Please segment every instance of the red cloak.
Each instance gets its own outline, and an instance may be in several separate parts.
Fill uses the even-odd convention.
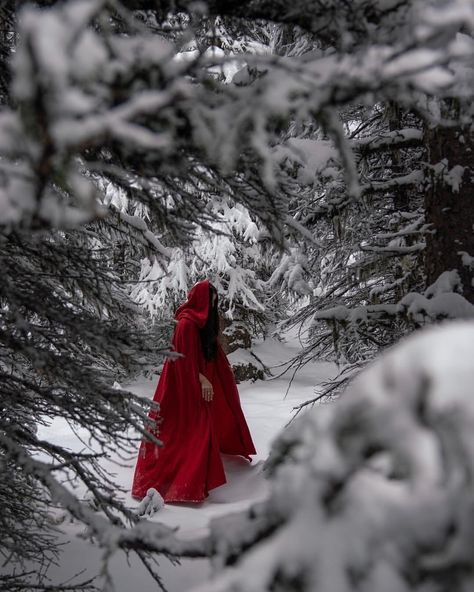
[[[249,459],[249,455],[256,453],[241,407],[233,372],[225,354],[219,344],[217,359],[207,363],[202,353],[199,330],[206,323],[209,306],[209,281],[203,281],[195,285],[188,294],[188,299],[176,312],[177,324],[173,338],[173,349],[185,357],[166,361],[153,400],[160,404],[159,418],[151,411],[149,416],[152,421],[157,420],[158,436],[163,443],[163,448],[149,442],[142,441],[136,465],[131,496],[142,499],[150,487],[156,488],[167,502],[202,502],[210,490],[224,484],[226,480],[220,452],[228,454],[241,455]],[[199,372],[207,377],[213,386],[214,395],[212,402],[206,402],[202,396]]]

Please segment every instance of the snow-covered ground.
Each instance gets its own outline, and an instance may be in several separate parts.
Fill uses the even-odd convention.
[[[316,386],[336,373],[335,365],[321,362],[307,365],[297,374],[288,390],[292,372],[288,372],[279,378],[262,381],[240,383],[239,388],[242,406],[258,453],[251,464],[239,457],[224,456],[224,462],[228,483],[210,492],[209,498],[201,504],[168,504],[150,519],[178,528],[178,535],[184,538],[192,538],[206,533],[211,520],[215,517],[240,510],[267,495],[267,483],[262,474],[262,465],[268,454],[273,439],[291,418],[296,405],[312,397]],[[67,580],[80,571],[85,570],[80,579],[97,574],[101,568],[101,552],[89,542],[77,536],[84,530],[80,524],[67,522],[61,526],[65,530],[67,542],[59,565],[51,569],[50,576],[55,583]],[[135,590],[142,592],[156,592],[157,586],[136,557],[127,558],[123,552],[117,552],[110,562],[109,567],[117,592],[129,592]],[[160,558],[160,573],[168,592],[183,592],[206,580],[210,573],[209,561],[200,559],[184,560],[177,566],[172,564],[165,558]],[[274,375],[280,374],[284,368],[276,367],[296,353],[297,346],[270,340],[257,345],[254,351],[267,366],[274,367]],[[57,419],[47,429],[43,428],[39,436],[71,448],[82,447],[66,424]],[[143,380],[122,386],[142,395],[152,398],[157,380]],[[134,466],[132,462],[128,467],[114,467],[117,483],[128,489],[131,484]],[[125,501],[130,507],[135,507],[138,503],[128,495]]]

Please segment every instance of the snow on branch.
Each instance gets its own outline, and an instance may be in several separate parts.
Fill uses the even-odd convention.
[[[296,418],[275,441],[266,467],[271,487],[269,499],[245,512],[211,522],[211,536],[219,556],[214,562],[216,572],[213,579],[192,592],[244,592],[297,589],[303,592],[368,592],[391,590],[403,592],[425,589],[438,589],[440,582],[448,582],[451,591],[471,588],[474,565],[471,551],[472,541],[474,495],[471,476],[474,470],[474,408],[472,403],[474,322],[456,322],[425,330],[404,340],[358,376],[345,395],[336,402],[317,407]]]
[[[10,166],[13,174],[4,179],[5,184],[0,196],[0,224],[30,226],[39,228],[76,226],[104,216],[106,212],[100,204],[99,193],[87,175],[85,151],[100,150],[108,145],[127,146],[136,153],[151,151],[161,155],[168,152],[173,142],[171,128],[158,123],[162,113],[183,95],[185,83],[178,75],[175,86],[172,72],[168,72],[170,81],[163,89],[147,88],[134,92],[134,84],[129,84],[129,94],[118,101],[116,95],[123,76],[133,82],[146,68],[163,74],[176,55],[175,47],[160,36],[135,29],[135,35],[124,36],[114,32],[111,22],[97,27],[97,19],[105,23],[108,11],[116,9],[115,3],[86,1],[69,2],[48,10],[29,7],[22,10],[19,22],[19,44],[14,56],[12,94],[19,110],[4,110],[0,124],[0,153],[4,156],[2,166]]]
[[[380,151],[393,148],[399,149],[400,148],[417,147],[422,145],[423,133],[420,129],[414,128],[406,128],[374,136],[369,136],[361,138],[353,139],[349,142],[353,149],[366,153]]]
[[[124,169],[143,174],[171,176],[183,187],[198,153],[206,167],[217,168],[227,179],[235,200],[255,207],[255,213],[272,229],[285,207],[281,154],[274,147],[281,142],[281,130],[310,119],[317,122],[334,141],[349,194],[356,196],[361,192],[352,145],[345,137],[335,110],[357,101],[395,99],[414,102],[421,93],[441,96],[465,83],[462,72],[452,64],[465,64],[474,54],[472,46],[439,20],[438,14],[445,12],[447,21],[467,28],[472,25],[472,12],[459,0],[437,12],[410,10],[408,30],[393,42],[375,37],[372,43],[293,56],[240,54],[239,61],[257,69],[261,74],[249,83],[240,85],[218,80],[212,73],[212,61],[198,51],[186,60],[180,59],[179,46],[150,31],[118,2],[85,0],[58,4],[49,9],[23,8],[19,22],[19,43],[13,63],[12,97],[18,109],[5,109],[0,137],[0,153],[6,156],[2,165],[17,166],[27,175],[10,177],[0,191],[1,223],[37,226],[81,224],[103,215],[92,185],[77,180],[89,159],[108,160],[114,154]],[[114,28],[110,15],[117,10],[122,17],[125,33]],[[404,129],[394,141],[415,141],[414,133]],[[245,192],[239,190],[235,171],[244,169]],[[261,190],[257,192],[248,168],[250,162],[257,173]],[[222,67],[236,58],[232,56],[220,59]],[[437,34],[444,39],[442,45],[433,42]],[[340,3],[329,3],[336,12],[341,9]]]
[[[370,320],[389,319],[395,317],[406,317],[419,324],[424,324],[445,319],[466,319],[474,317],[474,306],[459,293],[462,289],[461,281],[457,270],[445,272],[430,286],[422,293],[409,292],[396,304],[382,304],[359,306],[353,308],[343,305],[315,312],[313,316],[313,324],[322,320],[345,324],[354,328],[363,324],[367,324]]]
[[[424,173],[420,170],[416,170],[407,174],[380,182],[376,181],[371,182],[362,186],[362,192],[383,191],[387,191],[391,189],[408,186],[419,186],[424,180]]]
[[[404,314],[420,323],[424,323],[431,319],[433,320],[463,318],[474,318],[474,305],[472,304],[462,296],[463,287],[459,274],[457,270],[450,270],[442,273],[434,283],[426,289],[423,294],[409,293],[399,302],[397,308],[399,314]]]
[[[318,176],[323,180],[333,178],[337,167],[345,166],[341,156],[341,152],[327,140],[321,139],[315,139],[289,138],[285,144],[279,144],[274,150],[274,158],[281,164],[286,163],[298,166],[298,180],[303,184],[313,184]],[[407,128],[378,135],[354,139],[348,138],[339,130],[339,138],[338,147],[345,146],[346,161],[350,163],[354,158],[351,152],[365,154],[390,149],[396,149],[422,146],[423,134],[421,130]],[[350,171],[355,174],[354,164],[349,164]]]
[[[133,230],[135,239],[139,241],[157,253],[163,258],[167,260],[171,258],[171,251],[161,243],[155,234],[150,231],[144,219],[138,216],[133,216],[119,210],[112,205],[109,205],[110,209],[113,210],[120,223],[121,223]]]
[[[53,501],[65,509],[75,518],[87,526],[88,533],[104,550],[107,559],[118,549],[141,551],[152,551],[171,556],[203,557],[209,555],[209,544],[205,538],[187,542],[179,539],[175,536],[176,529],[157,523],[150,523],[146,521],[141,521],[131,512],[127,512],[125,516],[132,526],[127,528],[124,522],[118,516],[106,518],[79,501],[76,496],[53,476],[54,465],[50,465],[34,458],[21,446],[3,433],[0,437],[0,442],[10,458],[28,475],[42,484],[49,492]]]
[[[397,305],[391,304],[380,304],[376,305],[359,306],[351,309],[346,306],[342,305],[329,309],[316,312],[313,317],[314,322],[323,320],[357,324],[362,322],[366,322],[370,319],[373,320],[393,316],[397,311]]]
[[[393,241],[393,243],[386,246],[364,245],[361,244],[360,247],[361,251],[372,252],[374,253],[385,254],[402,257],[406,255],[423,251],[426,247],[426,243],[422,242],[410,245],[409,246],[396,244],[395,245],[396,241]]]

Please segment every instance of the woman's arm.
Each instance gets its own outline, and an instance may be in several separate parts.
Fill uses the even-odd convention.
[[[172,363],[176,364],[176,379],[178,383],[178,389],[182,389],[183,392],[189,392],[203,399],[207,402],[212,400],[213,396],[213,388],[211,383],[204,375],[200,373],[199,362],[200,352],[199,350],[201,346],[197,329],[193,322],[183,319],[178,322],[176,327],[173,342],[174,348],[176,352],[183,354],[183,356],[177,359]],[[194,377],[198,376],[198,382]]]
[[[201,384],[202,394],[204,400],[209,402],[212,401],[213,395],[213,388],[211,383],[203,374],[199,373],[199,380]]]

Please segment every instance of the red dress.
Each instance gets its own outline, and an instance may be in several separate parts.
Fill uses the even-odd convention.
[[[207,320],[209,304],[209,282],[205,281],[195,285],[190,292],[187,300],[176,312],[177,324],[172,343],[175,351],[181,353],[185,357],[166,361],[154,397],[160,406],[158,422],[159,438],[163,443],[163,448],[149,442],[142,441],[136,465],[131,496],[142,499],[150,487],[156,488],[167,502],[202,502],[210,490],[225,483],[226,479],[220,452],[247,457],[256,453],[241,407],[233,372],[225,354],[219,344],[217,359],[207,363],[202,353],[199,331]],[[214,395],[212,402],[206,402],[202,396],[199,372],[207,377],[213,386]],[[150,419],[157,420],[156,413],[150,412]]]

